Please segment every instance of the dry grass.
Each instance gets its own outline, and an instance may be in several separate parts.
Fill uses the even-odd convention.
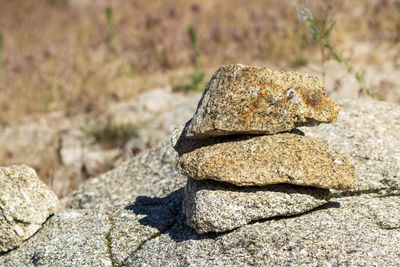
[[[197,32],[204,66],[208,68],[223,64],[239,62],[250,64],[271,64],[283,68],[290,66],[299,58],[305,58],[309,61],[316,61],[315,45],[311,43],[304,26],[299,24],[294,4],[290,1],[266,0],[255,0],[250,3],[244,0],[200,1],[173,0],[167,1],[113,1],[112,6],[115,20],[116,50],[110,49],[107,39],[108,32],[105,11],[108,1],[69,1],[65,0],[11,1],[1,0],[0,5],[0,29],[4,38],[4,67],[1,71],[0,92],[0,121],[5,122],[28,114],[62,110],[69,114],[102,109],[110,101],[117,101],[134,97],[138,92],[176,79],[175,71],[193,67],[193,53],[187,32],[188,26],[193,25]],[[337,23],[331,39],[337,44],[350,42],[354,39],[396,41],[400,37],[398,25],[400,15],[395,1],[367,1],[360,5],[354,2],[337,1],[335,11]],[[312,6],[314,14],[323,13],[324,5],[319,2]],[[158,80],[165,72],[170,73]]]

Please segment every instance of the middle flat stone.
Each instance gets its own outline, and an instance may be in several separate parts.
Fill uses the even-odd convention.
[[[178,162],[183,172],[194,179],[201,180],[209,179],[231,183],[240,186],[251,186],[256,185],[260,186],[272,184],[284,183],[330,189],[346,190],[355,186],[355,170],[347,157],[328,145],[324,142],[310,137],[287,133],[274,135],[260,136],[245,139],[222,142],[202,147],[181,155]]]

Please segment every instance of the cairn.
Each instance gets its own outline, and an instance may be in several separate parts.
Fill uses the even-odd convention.
[[[337,120],[339,108],[328,96],[321,81],[315,77],[295,72],[276,72],[266,68],[237,65],[227,65],[219,68],[211,79],[202,96],[194,116],[175,137],[174,147],[179,153],[178,167],[188,178],[183,201],[183,211],[186,216],[188,225],[200,233],[228,231],[257,220],[278,216],[287,216],[304,213],[328,202],[331,196],[329,189],[344,190],[351,189],[355,184],[355,172],[347,157],[321,140],[306,136],[296,127],[305,126],[315,126],[321,123],[331,123]]]

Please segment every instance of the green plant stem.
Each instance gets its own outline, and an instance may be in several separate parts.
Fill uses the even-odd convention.
[[[3,35],[0,31],[0,70],[3,70],[4,69],[3,54]]]
[[[116,45],[115,28],[113,12],[113,8],[111,6],[107,6],[105,11],[106,11],[107,28],[108,32],[108,40],[109,46],[112,51],[116,51]]]
[[[373,97],[375,97],[374,96],[367,85],[366,84],[361,74],[357,72],[355,72],[352,66],[345,61],[344,61],[340,55],[334,48],[330,43],[323,41],[322,43],[324,47],[326,47],[336,61],[342,65],[348,73],[354,76],[359,84],[360,84],[367,94],[368,96]]]
[[[311,35],[312,39],[320,45],[322,58],[322,72],[323,78],[325,81],[326,72],[326,68],[325,63],[327,59],[325,52],[325,49],[327,49],[332,57],[339,63],[343,66],[348,73],[354,77],[367,94],[370,97],[374,98],[374,96],[360,73],[354,71],[353,67],[346,61],[343,58],[332,45],[329,40],[329,35],[335,24],[334,21],[331,21],[325,17],[324,19],[318,21],[314,19],[308,7],[308,1],[304,2],[297,0],[296,3],[299,13],[300,18],[306,26]]]
[[[189,25],[188,32],[191,43],[193,51],[194,57],[195,70],[191,76],[191,81],[190,83],[183,86],[183,87],[186,92],[192,90],[198,90],[199,88],[202,84],[204,80],[205,76],[205,74],[202,69],[201,58],[201,52],[200,48],[198,44],[198,40],[196,32],[194,27]]]
[[[6,82],[6,75],[5,70],[4,57],[3,53],[4,47],[4,42],[3,35],[0,31],[0,85],[1,83],[5,84]]]
[[[188,31],[189,36],[191,41],[192,47],[194,54],[195,65],[196,69],[200,69],[201,67],[200,52],[200,48],[198,44],[198,41],[196,32],[193,26],[189,26]]]

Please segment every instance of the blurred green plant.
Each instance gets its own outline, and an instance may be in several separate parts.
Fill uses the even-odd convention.
[[[98,143],[103,147],[107,149],[121,147],[125,144],[132,138],[138,136],[138,127],[130,124],[124,125],[118,127],[112,124],[110,119],[104,123],[99,125],[88,125],[84,127],[81,127],[81,131],[87,135],[88,137],[92,137],[96,143]]]
[[[64,8],[68,6],[68,0],[47,0],[47,2],[50,6],[55,7],[59,7]]]
[[[333,29],[336,23],[332,15],[334,4],[331,0],[325,2],[326,6],[325,13],[318,17],[314,17],[309,7],[308,0],[296,0],[296,4],[298,15],[300,20],[306,27],[313,41],[317,43],[319,46],[322,58],[322,74],[325,79],[326,73],[326,62],[330,56],[345,68],[346,71],[355,78],[361,87],[369,97],[374,97],[369,87],[366,83],[363,77],[363,73],[355,71],[347,59],[344,59],[343,57],[332,44],[330,38],[332,29]]]
[[[110,49],[111,50],[115,52],[116,50],[116,42],[115,25],[113,11],[113,7],[109,5],[105,8],[106,19],[107,25],[107,35],[108,45]]]
[[[0,32],[0,85],[2,85],[6,83],[5,62],[4,64],[4,41],[2,32]],[[0,121],[3,121],[6,116],[0,110]]]
[[[396,34],[395,38],[395,42],[399,42],[400,40],[400,0],[397,0],[396,3],[397,15],[395,23]]]
[[[201,68],[201,64],[200,49],[198,43],[197,35],[194,27],[192,25],[188,27],[188,32],[194,54],[194,59],[196,68]]]
[[[292,67],[299,67],[306,66],[308,63],[308,59],[301,55],[297,55],[295,59],[291,62]]]
[[[175,91],[182,91],[186,92],[202,90],[205,84],[205,76],[206,76],[203,70],[202,71],[201,56],[201,52],[200,48],[198,44],[198,40],[196,32],[194,27],[192,25],[188,27],[188,33],[191,43],[191,45],[193,53],[193,59],[195,67],[194,71],[190,77],[189,82],[185,83],[181,85],[175,86]]]
[[[3,35],[1,31],[0,34],[0,70],[3,70],[4,68],[3,52]]]

